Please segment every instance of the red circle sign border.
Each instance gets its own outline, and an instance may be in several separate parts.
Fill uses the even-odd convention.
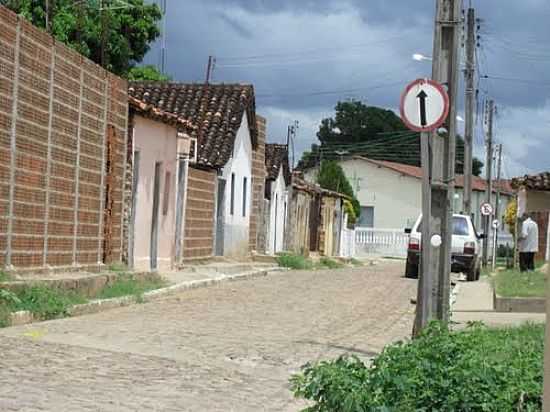
[[[400,101],[400,112],[402,120],[408,128],[414,131],[419,132],[428,132],[433,131],[442,125],[445,121],[449,115],[450,103],[449,97],[443,86],[439,83],[433,80],[429,79],[417,79],[409,84],[404,91],[401,96]],[[440,118],[433,124],[428,127],[420,127],[416,126],[409,122],[404,112],[404,102],[407,95],[410,90],[418,84],[429,84],[437,89],[442,95],[444,100],[445,106],[444,112]]]

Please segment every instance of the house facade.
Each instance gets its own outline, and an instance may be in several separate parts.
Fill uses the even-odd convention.
[[[258,141],[258,127],[260,123],[256,117],[254,91],[252,85],[230,84],[195,84],[152,82],[136,82],[131,84],[130,96],[153,106],[158,110],[171,114],[197,125],[189,134],[190,148],[185,201],[182,260],[202,259],[218,256],[244,256],[249,254],[257,239],[257,223],[262,205],[258,198],[263,195],[264,170],[256,167],[258,160],[264,160],[259,153],[263,148]]]
[[[512,184],[517,192],[517,199],[518,205],[516,214],[520,217],[523,213],[527,212],[532,214],[539,227],[539,252],[536,259],[550,260],[550,172],[534,175],[528,175],[513,179]]]
[[[189,138],[187,133],[192,130],[190,123],[173,115],[159,111],[139,100],[129,97],[130,112],[129,145],[129,161],[132,165],[131,176],[132,186],[129,206],[130,208],[127,233],[128,241],[128,265],[138,270],[169,270],[174,268],[177,258],[177,251],[181,244],[182,219],[177,219],[178,207],[183,210],[186,187],[186,178],[188,166],[188,146]]]
[[[412,227],[422,210],[422,169],[418,167],[385,161],[379,161],[361,157],[350,157],[339,162],[357,197],[361,207],[361,213],[357,226],[380,229],[402,229]],[[484,180],[474,176],[472,198],[474,222],[477,228],[482,228],[482,218],[479,208],[486,198],[486,184]],[[504,216],[508,202],[513,198],[513,192],[509,184],[503,181],[501,185],[501,200],[497,216]],[[453,206],[454,213],[461,213],[463,202],[463,176],[457,176]],[[318,169],[310,169],[305,172],[306,179],[312,182],[316,180]]]
[[[288,157],[288,149],[287,145],[275,144],[266,144],[265,155],[265,166],[267,174],[265,188],[266,202],[266,206],[268,213],[264,230],[266,231],[266,243],[265,250],[267,254],[275,254],[284,250],[284,239],[285,227],[287,222],[288,200],[288,186],[290,183],[290,171]]]

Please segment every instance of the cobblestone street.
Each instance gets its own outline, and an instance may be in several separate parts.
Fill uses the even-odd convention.
[[[193,290],[162,301],[118,309],[92,315],[0,330],[0,411],[296,411],[307,405],[292,398],[288,382],[289,377],[308,361],[335,357],[345,352],[367,357],[381,350],[384,345],[407,336],[411,331],[414,307],[409,300],[415,295],[416,281],[402,278],[404,263],[387,261],[375,266],[334,271],[284,272],[253,280],[226,283],[216,287]]]

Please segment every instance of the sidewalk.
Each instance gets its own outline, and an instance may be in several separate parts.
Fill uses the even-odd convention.
[[[457,282],[457,294],[455,306],[453,306],[452,319],[455,329],[461,329],[466,327],[468,322],[482,322],[489,326],[515,326],[527,322],[544,323],[546,319],[545,314],[535,313],[505,313],[495,312],[493,308],[493,291],[489,279],[483,278],[476,282]]]

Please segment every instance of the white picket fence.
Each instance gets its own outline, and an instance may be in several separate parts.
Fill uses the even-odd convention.
[[[355,253],[357,257],[379,256],[403,258],[407,256],[407,250],[409,235],[405,233],[403,229],[387,229],[365,228],[355,228]],[[504,233],[499,233],[497,244],[513,246],[513,239],[512,235]],[[489,249],[491,255],[493,241],[490,239]]]
[[[398,257],[406,257],[407,253],[408,236],[403,229],[387,229],[365,228],[355,228],[355,246],[357,257],[375,256]]]

